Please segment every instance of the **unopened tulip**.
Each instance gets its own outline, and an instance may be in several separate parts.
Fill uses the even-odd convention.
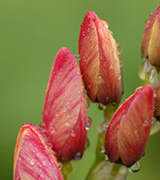
[[[142,41],[141,48],[142,57],[147,58],[151,64],[152,65],[156,66],[156,67],[160,68],[160,34],[160,4],[159,6],[154,12],[151,16],[150,19],[145,22],[146,27],[145,28],[143,35]]]
[[[82,80],[79,67],[74,56],[68,49],[63,47],[57,54],[54,61],[49,80],[47,88],[43,112],[43,121],[40,125],[42,129],[49,139],[49,140],[53,145],[53,149],[56,153],[58,160],[64,161],[68,161],[72,159],[80,159],[82,155],[84,150],[87,137],[87,132],[86,128],[87,122],[87,113],[85,105],[85,96],[83,92]]]
[[[80,66],[82,75],[86,90],[88,95],[92,102],[99,102],[105,105],[112,103],[119,103],[121,99],[122,92],[121,65],[119,54],[117,50],[117,45],[114,38],[113,39],[112,33],[108,28],[108,22],[100,19],[93,11],[89,11],[86,15],[81,26],[81,29],[79,39],[79,44]]]
[[[144,151],[148,140],[152,123],[152,119],[154,111],[154,106],[153,89],[151,85],[145,85],[145,86],[140,89],[139,89],[131,96],[126,100],[123,103],[116,112],[113,116],[110,122],[106,132],[105,141],[105,152],[107,155],[111,163],[112,162],[120,163],[128,167],[130,167],[144,155]]]
[[[63,177],[59,168],[58,165],[56,157],[55,157],[50,145],[47,141],[43,133],[35,126],[31,124],[24,124],[20,130],[18,135],[14,153],[14,180],[38,180],[36,179],[43,180],[63,180]]]

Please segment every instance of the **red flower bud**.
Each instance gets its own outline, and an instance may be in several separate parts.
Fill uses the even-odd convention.
[[[150,19],[145,22],[146,27],[144,31],[142,40],[141,49],[142,56],[145,58],[149,58],[148,59],[151,64],[151,65],[158,66],[156,67],[160,68],[160,53],[159,55],[160,49],[160,3],[159,6],[154,12],[151,16]]]
[[[86,15],[81,26],[81,29],[79,39],[79,45],[80,65],[81,71],[83,78],[86,90],[89,97],[93,102],[99,102],[105,105],[115,102],[115,103],[119,103],[121,99],[122,91],[122,84],[120,62],[119,52],[117,50],[117,45],[114,38],[112,36],[112,32],[108,28],[108,21],[100,20],[98,16],[93,12],[89,11]]]
[[[106,132],[105,141],[105,147],[106,153],[108,157],[111,162],[121,163],[127,167],[131,166],[144,155],[144,151],[147,143],[151,127],[153,114],[154,112],[154,105],[153,90],[152,86],[148,85],[147,85],[139,89],[131,96],[126,100],[123,103],[116,112],[113,116],[110,122]]]
[[[54,153],[51,149],[51,148],[44,135],[37,127],[31,124],[24,124],[20,130],[18,135],[14,153],[14,180],[18,180],[31,179],[35,180],[39,179],[44,180],[44,179],[51,180],[63,180],[63,177],[59,168],[58,165],[56,157],[55,158]]]
[[[78,65],[74,56],[68,49],[63,47],[57,54],[53,64],[46,92],[43,114],[43,121],[40,126],[42,127],[49,140],[53,145],[53,149],[56,153],[58,160],[64,161],[68,161],[72,159],[80,159],[82,155],[84,150],[87,137],[87,132],[86,128],[87,120],[87,113],[85,105],[85,96],[83,92],[82,80],[80,72]]]

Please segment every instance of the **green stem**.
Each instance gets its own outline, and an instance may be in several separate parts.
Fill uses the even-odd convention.
[[[69,174],[72,172],[72,166],[70,162],[63,162],[62,173],[65,180],[69,180],[68,179]]]
[[[105,133],[106,131],[105,126],[109,123],[111,119],[113,114],[117,108],[118,106],[119,105],[113,106],[112,104],[108,104],[110,105],[107,105],[105,110],[104,111],[104,116],[98,128],[98,133],[99,133],[97,145],[96,150],[96,157],[95,161],[92,166],[88,174],[86,179],[90,179],[89,178],[92,173],[92,172],[99,162],[104,161],[105,159],[105,154],[99,150],[104,148],[105,138]]]

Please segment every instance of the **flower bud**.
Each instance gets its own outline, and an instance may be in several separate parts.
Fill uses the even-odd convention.
[[[87,137],[87,132],[86,128],[87,122],[87,111],[85,105],[85,96],[83,92],[82,80],[80,72],[78,65],[74,56],[68,49],[63,47],[57,54],[54,61],[51,72],[47,88],[43,112],[43,121],[40,125],[52,144],[53,144],[53,149],[56,153],[57,159],[63,161],[68,161],[72,159],[80,159],[82,155],[84,150]]]
[[[81,26],[80,36],[79,37],[79,44],[80,66],[82,75],[86,90],[88,95],[92,102],[99,102],[105,105],[112,103],[119,103],[121,99],[122,91],[122,85],[121,72],[120,63],[121,63],[119,55],[120,52],[117,51],[117,46],[119,46],[115,41],[112,35],[112,33],[108,28],[108,21],[100,20],[98,16],[93,12],[89,11],[86,15]]]
[[[14,180],[21,180],[30,179],[35,180],[39,179],[44,180],[42,179],[53,180],[63,180],[63,177],[59,168],[58,165],[56,157],[55,158],[54,153],[51,149],[51,148],[44,135],[37,127],[31,124],[24,124],[20,130],[17,139],[14,154]]]
[[[113,162],[119,163],[125,165],[126,167],[130,167],[143,156],[144,156],[144,152],[148,139],[149,136],[152,123],[152,119],[154,111],[154,106],[153,89],[151,85],[145,85],[144,87],[137,89],[135,93],[126,100],[123,103],[116,112],[113,116],[110,122],[106,132],[105,141],[105,152],[107,155],[110,161]]]
[[[160,53],[159,55],[160,49],[160,15],[160,3],[159,6],[154,12],[151,16],[150,19],[145,22],[146,27],[145,28],[142,39],[141,49],[142,57],[147,58],[151,64],[152,65],[157,67],[160,68]]]

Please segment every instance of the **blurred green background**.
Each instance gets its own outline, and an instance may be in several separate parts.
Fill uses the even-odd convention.
[[[158,6],[159,0],[106,0],[81,0],[77,1],[71,0],[0,0],[0,130],[0,179],[5,180],[13,179],[13,156],[16,137],[23,123],[30,122],[34,124],[39,124],[42,119],[42,109],[48,80],[51,68],[55,55],[62,46],[69,48],[74,54],[78,54],[78,41],[81,24],[86,13],[90,10],[95,11],[100,18],[108,21],[110,30],[113,31],[113,35],[117,42],[123,46],[123,53],[120,55],[123,62],[123,79],[125,92],[123,96],[123,100],[133,93],[136,88],[140,83],[137,72],[140,65],[143,61],[141,58],[140,49],[142,36],[145,26],[145,20],[149,19],[149,14],[155,10]],[[150,137],[146,150],[146,155],[140,161],[142,167],[139,173],[133,174],[129,173],[128,180],[151,180],[149,179],[158,180],[160,176],[160,133]],[[97,127],[103,115],[97,108],[96,104],[92,104],[89,110],[89,115],[93,120],[92,127],[89,131],[90,147],[85,153],[81,161],[73,161],[74,170],[70,177],[70,180],[84,180],[87,173],[95,158],[95,149],[97,137]]]

